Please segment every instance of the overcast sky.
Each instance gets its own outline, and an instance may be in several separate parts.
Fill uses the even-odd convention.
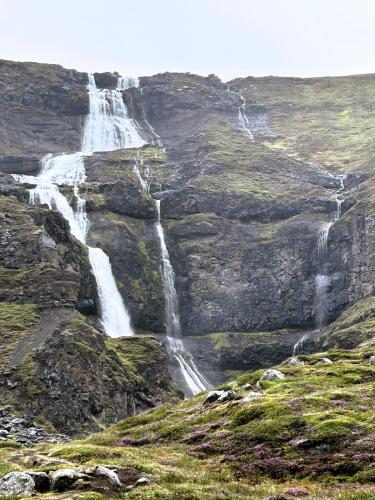
[[[57,63],[84,71],[118,71],[124,75],[147,75],[165,71],[188,71],[205,75],[215,73],[226,80],[236,76],[257,75],[285,75],[308,76],[353,74],[375,72],[375,0],[65,0],[0,0],[0,58],[13,60]]]

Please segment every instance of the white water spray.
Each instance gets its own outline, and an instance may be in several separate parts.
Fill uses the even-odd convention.
[[[326,270],[327,266],[328,240],[330,230],[340,217],[342,212],[342,201],[340,197],[341,192],[345,189],[344,180],[345,176],[341,175],[334,176],[333,174],[330,174],[331,177],[339,181],[340,185],[333,197],[335,204],[335,211],[332,220],[322,225],[318,237],[318,254],[321,260],[320,268],[321,268],[315,279],[315,311],[316,325],[319,331],[322,329],[325,324],[328,311],[328,289],[331,283],[331,280]]]
[[[139,134],[136,123],[128,117],[127,110],[122,98],[121,90],[129,88],[130,84],[137,85],[137,79],[133,79],[132,84],[129,79],[119,78],[117,90],[107,90],[97,89],[93,75],[89,75],[88,89],[90,101],[90,113],[86,119],[82,143],[82,151],[74,154],[54,156],[48,155],[43,158],[41,172],[37,177],[27,176],[15,176],[19,181],[34,184],[36,188],[30,189],[30,203],[46,204],[52,209],[58,210],[69,223],[72,234],[82,243],[86,245],[86,239],[89,226],[84,197],[80,195],[80,185],[84,183],[86,178],[84,163],[84,155],[89,155],[97,151],[109,151],[129,147],[141,147],[145,142]],[[108,256],[99,248],[88,247],[89,253],[89,258],[98,288],[101,318],[104,330],[110,336],[115,337],[134,334],[130,324],[130,319],[116,284]],[[67,199],[59,190],[60,185],[72,186],[75,199],[75,210],[69,203]]]
[[[154,199],[157,217],[155,227],[160,244],[161,254],[161,268],[165,302],[165,321],[167,337],[167,350],[170,356],[176,360],[180,371],[185,388],[185,392],[187,396],[193,396],[210,388],[211,384],[198,369],[191,354],[185,349],[181,333],[181,327],[179,315],[179,305],[177,293],[175,287],[175,276],[173,268],[170,261],[168,250],[166,245],[164,231],[161,222],[160,200]],[[142,159],[135,159],[133,171],[138,179],[143,190],[150,195],[150,171],[148,165],[144,166]],[[141,174],[140,167],[142,167],[145,175],[145,179]]]
[[[157,216],[156,228],[161,248],[162,272],[162,276],[165,299],[165,317],[167,336],[167,347],[168,351],[176,360],[178,364],[189,394],[187,395],[195,395],[205,390],[209,389],[211,385],[205,377],[200,372],[195,363],[193,358],[189,352],[185,350],[184,344],[181,335],[181,328],[179,316],[179,307],[177,294],[174,283],[175,277],[169,256],[165,241],[164,231],[161,223],[160,200],[155,200]]]
[[[228,84],[227,87],[227,91],[233,93],[239,97],[241,101],[241,103],[238,109],[238,118],[240,126],[244,129],[249,136],[250,140],[254,142],[254,137],[252,132],[251,129],[250,123],[246,113],[246,100],[243,96],[243,95],[236,91],[230,89],[230,84]]]

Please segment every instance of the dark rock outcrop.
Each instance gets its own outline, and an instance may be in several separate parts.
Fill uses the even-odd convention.
[[[63,68],[61,66],[35,63],[22,63],[0,60],[0,155],[7,155],[9,165],[9,156],[13,155],[17,156],[28,154],[40,156],[52,152],[72,152],[80,149],[81,131],[84,116],[88,113],[89,105],[86,87],[87,83],[87,74]]]
[[[91,326],[77,318],[56,328],[52,335],[34,352],[25,358],[9,378],[18,384],[12,391],[5,387],[0,391],[4,400],[16,398],[30,414],[45,418],[60,432],[77,434],[87,431],[98,430],[101,424],[111,424],[125,417],[164,402],[179,398],[166,368],[166,355],[157,340],[151,337],[124,337],[117,339],[106,338]]]

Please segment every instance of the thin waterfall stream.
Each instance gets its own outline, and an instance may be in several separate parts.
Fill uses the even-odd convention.
[[[139,128],[136,122],[130,118],[122,97],[122,90],[138,84],[138,79],[125,78],[119,77],[116,90],[97,89],[94,76],[89,74],[88,90],[90,103],[90,111],[86,119],[83,134],[81,151],[73,154],[64,154],[56,156],[50,154],[41,159],[41,170],[39,176],[14,176],[21,182],[36,185],[30,192],[30,204],[46,204],[52,209],[58,210],[69,223],[72,234],[88,248],[89,258],[94,276],[97,282],[101,321],[106,334],[113,337],[133,334],[129,316],[113,275],[109,258],[102,249],[88,246],[86,240],[89,227],[89,221],[87,216],[85,199],[80,195],[80,188],[86,179],[84,157],[92,154],[97,151],[112,151],[118,149],[139,147],[146,143],[138,132]],[[59,186],[72,186],[76,201],[76,207],[72,208],[68,200],[59,190]]]
[[[336,205],[332,220],[323,224],[318,234],[318,241],[317,246],[319,262],[318,268],[318,272],[315,278],[315,298],[314,302],[315,318],[316,327],[313,334],[319,333],[325,325],[328,312],[328,299],[327,294],[331,281],[328,271],[328,240],[330,231],[332,227],[339,219],[342,213],[342,204],[343,200],[339,197],[345,189],[344,183],[345,175],[338,175],[328,174],[333,178],[339,181],[339,187],[332,198]],[[305,333],[296,343],[293,348],[293,359],[296,355],[297,351],[301,349],[305,341],[309,339],[310,333]]]
[[[246,113],[246,100],[243,96],[243,95],[236,91],[230,89],[230,84],[227,84],[227,91],[232,93],[236,95],[240,98],[241,102],[240,106],[238,108],[238,119],[240,127],[244,129],[249,136],[250,140],[254,142],[254,136],[251,130],[251,128],[249,120]]]
[[[157,216],[155,226],[157,235],[160,243],[161,257],[161,270],[165,302],[165,306],[166,346],[169,356],[177,362],[181,376],[181,381],[184,388],[185,396],[193,396],[212,387],[210,383],[206,378],[199,370],[190,352],[187,351],[184,345],[181,328],[179,313],[179,303],[175,285],[175,274],[169,257],[169,253],[166,244],[164,230],[161,221],[161,200],[152,198],[154,202]],[[135,163],[133,170],[139,181],[143,190],[150,195],[150,185],[149,181],[150,171],[149,167],[143,165],[143,160],[140,160],[140,166],[144,167],[145,178],[142,177],[137,159],[135,159]]]

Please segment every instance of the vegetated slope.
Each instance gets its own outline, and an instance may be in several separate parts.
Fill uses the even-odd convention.
[[[265,370],[249,372],[224,387],[236,392],[231,401],[204,403],[205,394],[174,406],[167,405],[127,419],[103,432],[79,441],[56,445],[44,445],[38,449],[20,453],[11,449],[2,449],[2,471],[20,470],[30,467],[31,460],[40,471],[66,467],[80,468],[100,464],[121,469],[134,470],[149,479],[149,484],[122,493],[120,488],[111,498],[179,498],[183,499],[218,498],[289,498],[304,496],[311,498],[373,499],[374,488],[367,484],[374,481],[374,409],[373,405],[375,366],[369,362],[375,351],[373,342],[368,342],[353,351],[333,349],[325,353],[301,356],[305,364],[297,366],[283,365],[276,367],[286,376],[282,379],[258,382]],[[99,489],[96,498],[105,497],[105,490]],[[71,491],[69,498],[81,498],[79,493]],[[329,364],[321,358],[328,358],[333,362]]]
[[[264,131],[264,122],[273,133],[269,145],[308,162],[317,163],[334,170],[348,171],[359,170],[373,170],[375,121],[374,114],[375,78],[373,74],[341,77],[305,78],[253,77],[234,79],[230,85],[239,90],[246,99],[247,106],[258,130],[259,137],[269,140]]]
[[[164,334],[164,302],[160,272],[160,247],[155,230],[156,215],[152,199],[143,190],[133,168],[137,161],[143,175],[149,166],[152,196],[162,197],[161,212],[170,257],[175,271],[183,334],[198,363],[211,373],[269,366],[285,358],[303,332],[316,328],[315,279],[319,269],[318,238],[322,224],[330,220],[336,207],[333,197],[341,183],[330,172],[346,173],[341,217],[330,229],[327,248],[327,267],[331,280],[327,295],[327,322],[335,321],[342,312],[372,299],[374,291],[374,189],[372,159],[372,76],[324,79],[237,79],[228,87],[215,76],[204,77],[188,74],[167,73],[141,78],[141,90],[133,88],[122,93],[130,114],[140,125],[152,145],[137,149],[98,153],[85,160],[87,179],[83,188],[90,220],[89,243],[102,247],[110,257],[116,281],[137,331]],[[0,70],[0,150],[0,180],[4,217],[0,221],[4,228],[2,306],[4,310],[4,398],[13,403],[28,394],[27,401],[47,399],[53,415],[59,415],[52,403],[56,388],[24,391],[22,373],[18,369],[32,349],[45,349],[53,360],[61,347],[54,334],[78,342],[79,362],[93,362],[86,338],[88,334],[107,361],[100,375],[105,379],[92,406],[84,401],[87,390],[82,390],[83,411],[74,432],[84,428],[88,422],[97,429],[96,414],[100,425],[125,416],[119,411],[107,418],[99,408],[108,402],[108,360],[113,361],[97,338],[97,299],[85,249],[72,238],[64,221],[53,211],[28,207],[28,193],[6,173],[37,173],[39,158],[49,152],[75,151],[80,148],[81,128],[88,109],[87,75],[56,66],[2,61]],[[371,322],[365,327],[331,325],[326,337],[306,345],[310,350],[334,346],[354,347],[371,335]],[[242,126],[238,116],[242,100],[237,90],[244,94],[252,137]],[[112,74],[96,74],[97,84],[112,88],[117,78]],[[120,369],[123,384],[134,378],[126,366]],[[69,186],[64,190],[73,206],[76,200]],[[163,355],[157,347],[155,361],[162,361]],[[144,349],[151,356],[149,340],[145,340]],[[35,360],[43,366],[43,353]],[[156,387],[155,402],[161,401]],[[30,407],[37,412],[38,403]]]

